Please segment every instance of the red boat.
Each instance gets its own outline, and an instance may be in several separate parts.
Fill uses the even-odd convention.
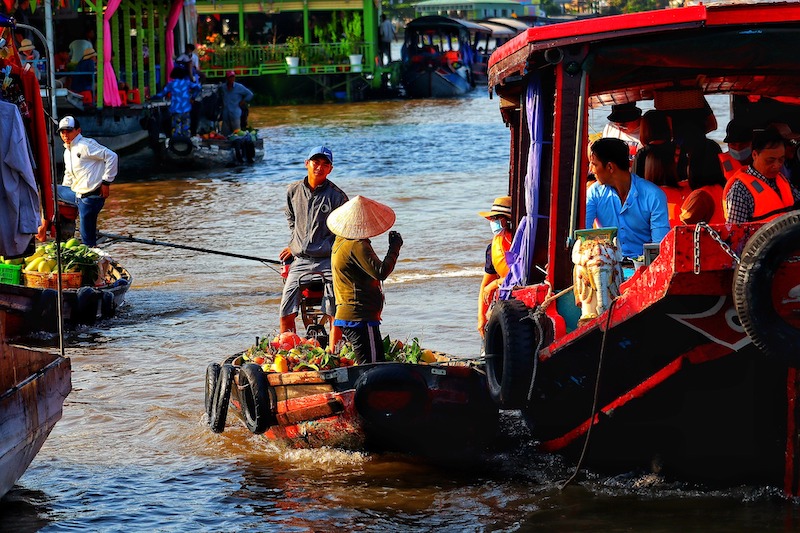
[[[219,433],[224,429],[228,406],[250,431],[292,448],[330,447],[351,451],[393,451],[449,460],[471,456],[482,451],[497,435],[498,409],[489,396],[484,372],[466,363],[413,364],[391,362],[349,366],[319,371],[267,372],[237,355],[220,364],[208,365],[206,388],[206,406],[211,429]]]
[[[800,211],[789,212],[767,223],[675,226],[662,241],[656,256],[621,285],[621,293],[599,317],[579,322],[573,290],[572,244],[576,231],[585,227],[588,110],[604,105],[653,100],[655,108],[681,109],[680,99],[702,101],[704,95],[730,94],[732,117],[746,116],[789,124],[800,132],[800,57],[795,48],[800,39],[800,4],[793,2],[718,3],[569,22],[528,29],[492,54],[489,66],[489,92],[498,97],[502,117],[511,130],[509,183],[516,233],[513,249],[519,256],[486,331],[486,359],[489,389],[501,409],[521,409],[541,450],[561,453],[598,472],[617,473],[653,468],[668,478],[712,484],[756,483],[782,486],[788,495],[800,495],[800,269]]]

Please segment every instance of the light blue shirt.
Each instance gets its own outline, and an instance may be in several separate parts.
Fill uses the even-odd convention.
[[[643,255],[643,244],[648,243],[659,243],[670,230],[666,196],[660,187],[631,173],[631,188],[623,206],[618,194],[614,188],[596,182],[587,192],[586,209],[586,228],[591,228],[594,221],[601,227],[618,227],[617,235],[623,256],[634,258]]]

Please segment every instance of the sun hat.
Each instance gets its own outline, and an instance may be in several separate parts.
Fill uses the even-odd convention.
[[[722,142],[728,143],[731,142],[741,142],[739,143],[750,142],[752,139],[752,129],[746,126],[742,120],[733,118],[726,127],[726,135]]]
[[[770,126],[776,129],[781,135],[785,140],[794,141],[800,139],[800,134],[796,133],[793,133],[789,125],[785,123],[771,123]]]
[[[86,49],[85,48],[83,55],[83,59],[89,59],[95,57],[97,57],[97,54],[94,48],[90,47]]]
[[[31,40],[27,39],[23,39],[20,44],[19,48],[18,49],[19,51],[24,52],[34,50],[34,46]]]
[[[235,71],[231,70],[230,70],[226,72],[226,78],[229,77],[235,77],[236,75]]]
[[[77,129],[80,127],[78,122],[73,116],[69,116],[69,115],[62,118],[59,123],[58,128],[59,132],[65,129]]]
[[[510,219],[512,208],[511,209],[512,201],[511,196],[502,196],[495,199],[490,211],[478,212],[479,216],[486,218],[489,218],[499,216],[504,216]]]
[[[308,154],[306,158],[307,161],[313,159],[316,155],[321,155],[327,158],[332,165],[333,161],[333,156],[332,152],[328,147],[324,146],[318,146],[311,149]]]
[[[631,102],[623,104],[612,105],[612,112],[607,117],[608,120],[612,122],[619,123],[631,122],[636,120],[641,117],[642,113],[641,109],[637,107],[635,102]]]
[[[347,239],[365,239],[380,235],[392,227],[396,219],[396,215],[390,207],[368,198],[358,195],[331,212],[327,219],[327,226],[334,234]]]

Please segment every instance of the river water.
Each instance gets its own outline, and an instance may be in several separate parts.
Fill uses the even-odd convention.
[[[117,318],[70,334],[67,341],[73,368],[73,391],[65,401],[63,417],[16,488],[0,502],[0,531],[571,531],[794,531],[800,528],[797,505],[783,500],[774,487],[738,487],[717,491],[674,483],[636,472],[610,478],[583,471],[571,486],[560,488],[575,467],[556,457],[536,453],[523,425],[512,413],[503,416],[507,437],[499,449],[468,464],[444,467],[401,456],[371,456],[326,450],[303,451],[280,449],[249,433],[232,418],[224,434],[212,434],[204,421],[203,390],[205,366],[249,346],[256,337],[275,333],[282,280],[274,270],[259,262],[138,244],[116,243],[105,248],[131,270],[135,279],[127,303]],[[507,157],[509,134],[500,119],[497,102],[481,91],[462,99],[382,102],[254,109],[250,117],[266,139],[267,159],[250,168],[198,173],[159,173],[144,156],[128,158],[100,218],[103,231],[273,259],[289,238],[283,211],[287,183],[304,175],[303,160],[310,146],[323,143],[334,149],[335,166],[330,178],[352,197],[359,193],[394,207],[405,243],[395,272],[387,281],[383,333],[399,339],[419,338],[423,346],[462,356],[476,356],[481,345],[476,328],[476,299],[489,227],[477,214],[507,190]],[[373,240],[379,255],[387,249],[385,235]],[[601,125],[607,111],[594,115],[594,123]]]

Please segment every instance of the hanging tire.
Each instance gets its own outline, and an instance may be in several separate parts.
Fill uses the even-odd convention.
[[[253,363],[249,363],[242,366],[239,371],[239,381],[241,412],[246,426],[253,434],[261,434],[270,427],[277,424],[269,391],[269,386],[266,376],[259,365]]]
[[[221,366],[219,363],[210,363],[206,369],[205,392],[205,408],[209,423],[212,415],[212,408],[214,396],[219,378]]]
[[[498,301],[493,309],[485,331],[485,351],[487,382],[492,399],[502,409],[519,409],[525,406],[533,375],[536,340],[534,324],[529,315],[529,308],[521,301],[512,299]]]
[[[92,287],[84,286],[77,289],[76,301],[76,305],[74,309],[72,318],[74,322],[81,324],[90,325],[96,323],[98,308],[98,303],[101,297],[101,293]]]
[[[796,277],[798,261],[791,259],[800,257],[800,212],[794,211],[769,222],[756,231],[745,246],[735,274],[733,291],[734,303],[741,324],[755,346],[767,356],[789,367],[800,368],[800,319],[797,314],[800,309],[800,277]],[[794,269],[795,276],[785,275],[782,266]]]
[[[178,156],[184,157],[190,155],[194,147],[190,138],[182,135],[175,135],[169,139],[168,145],[168,149]]]
[[[107,291],[102,291],[101,308],[101,317],[105,319],[113,317],[116,311],[117,306],[112,293]]]
[[[233,383],[234,369],[233,365],[229,364],[225,364],[220,367],[220,372],[211,407],[211,414],[209,418],[209,424],[212,430],[216,433],[222,433],[224,430],[228,409],[232,384]]]
[[[395,430],[412,425],[424,411],[428,402],[428,388],[424,378],[411,365],[399,364],[378,364],[360,376],[355,383],[354,406],[366,424],[377,426],[390,426]]]

